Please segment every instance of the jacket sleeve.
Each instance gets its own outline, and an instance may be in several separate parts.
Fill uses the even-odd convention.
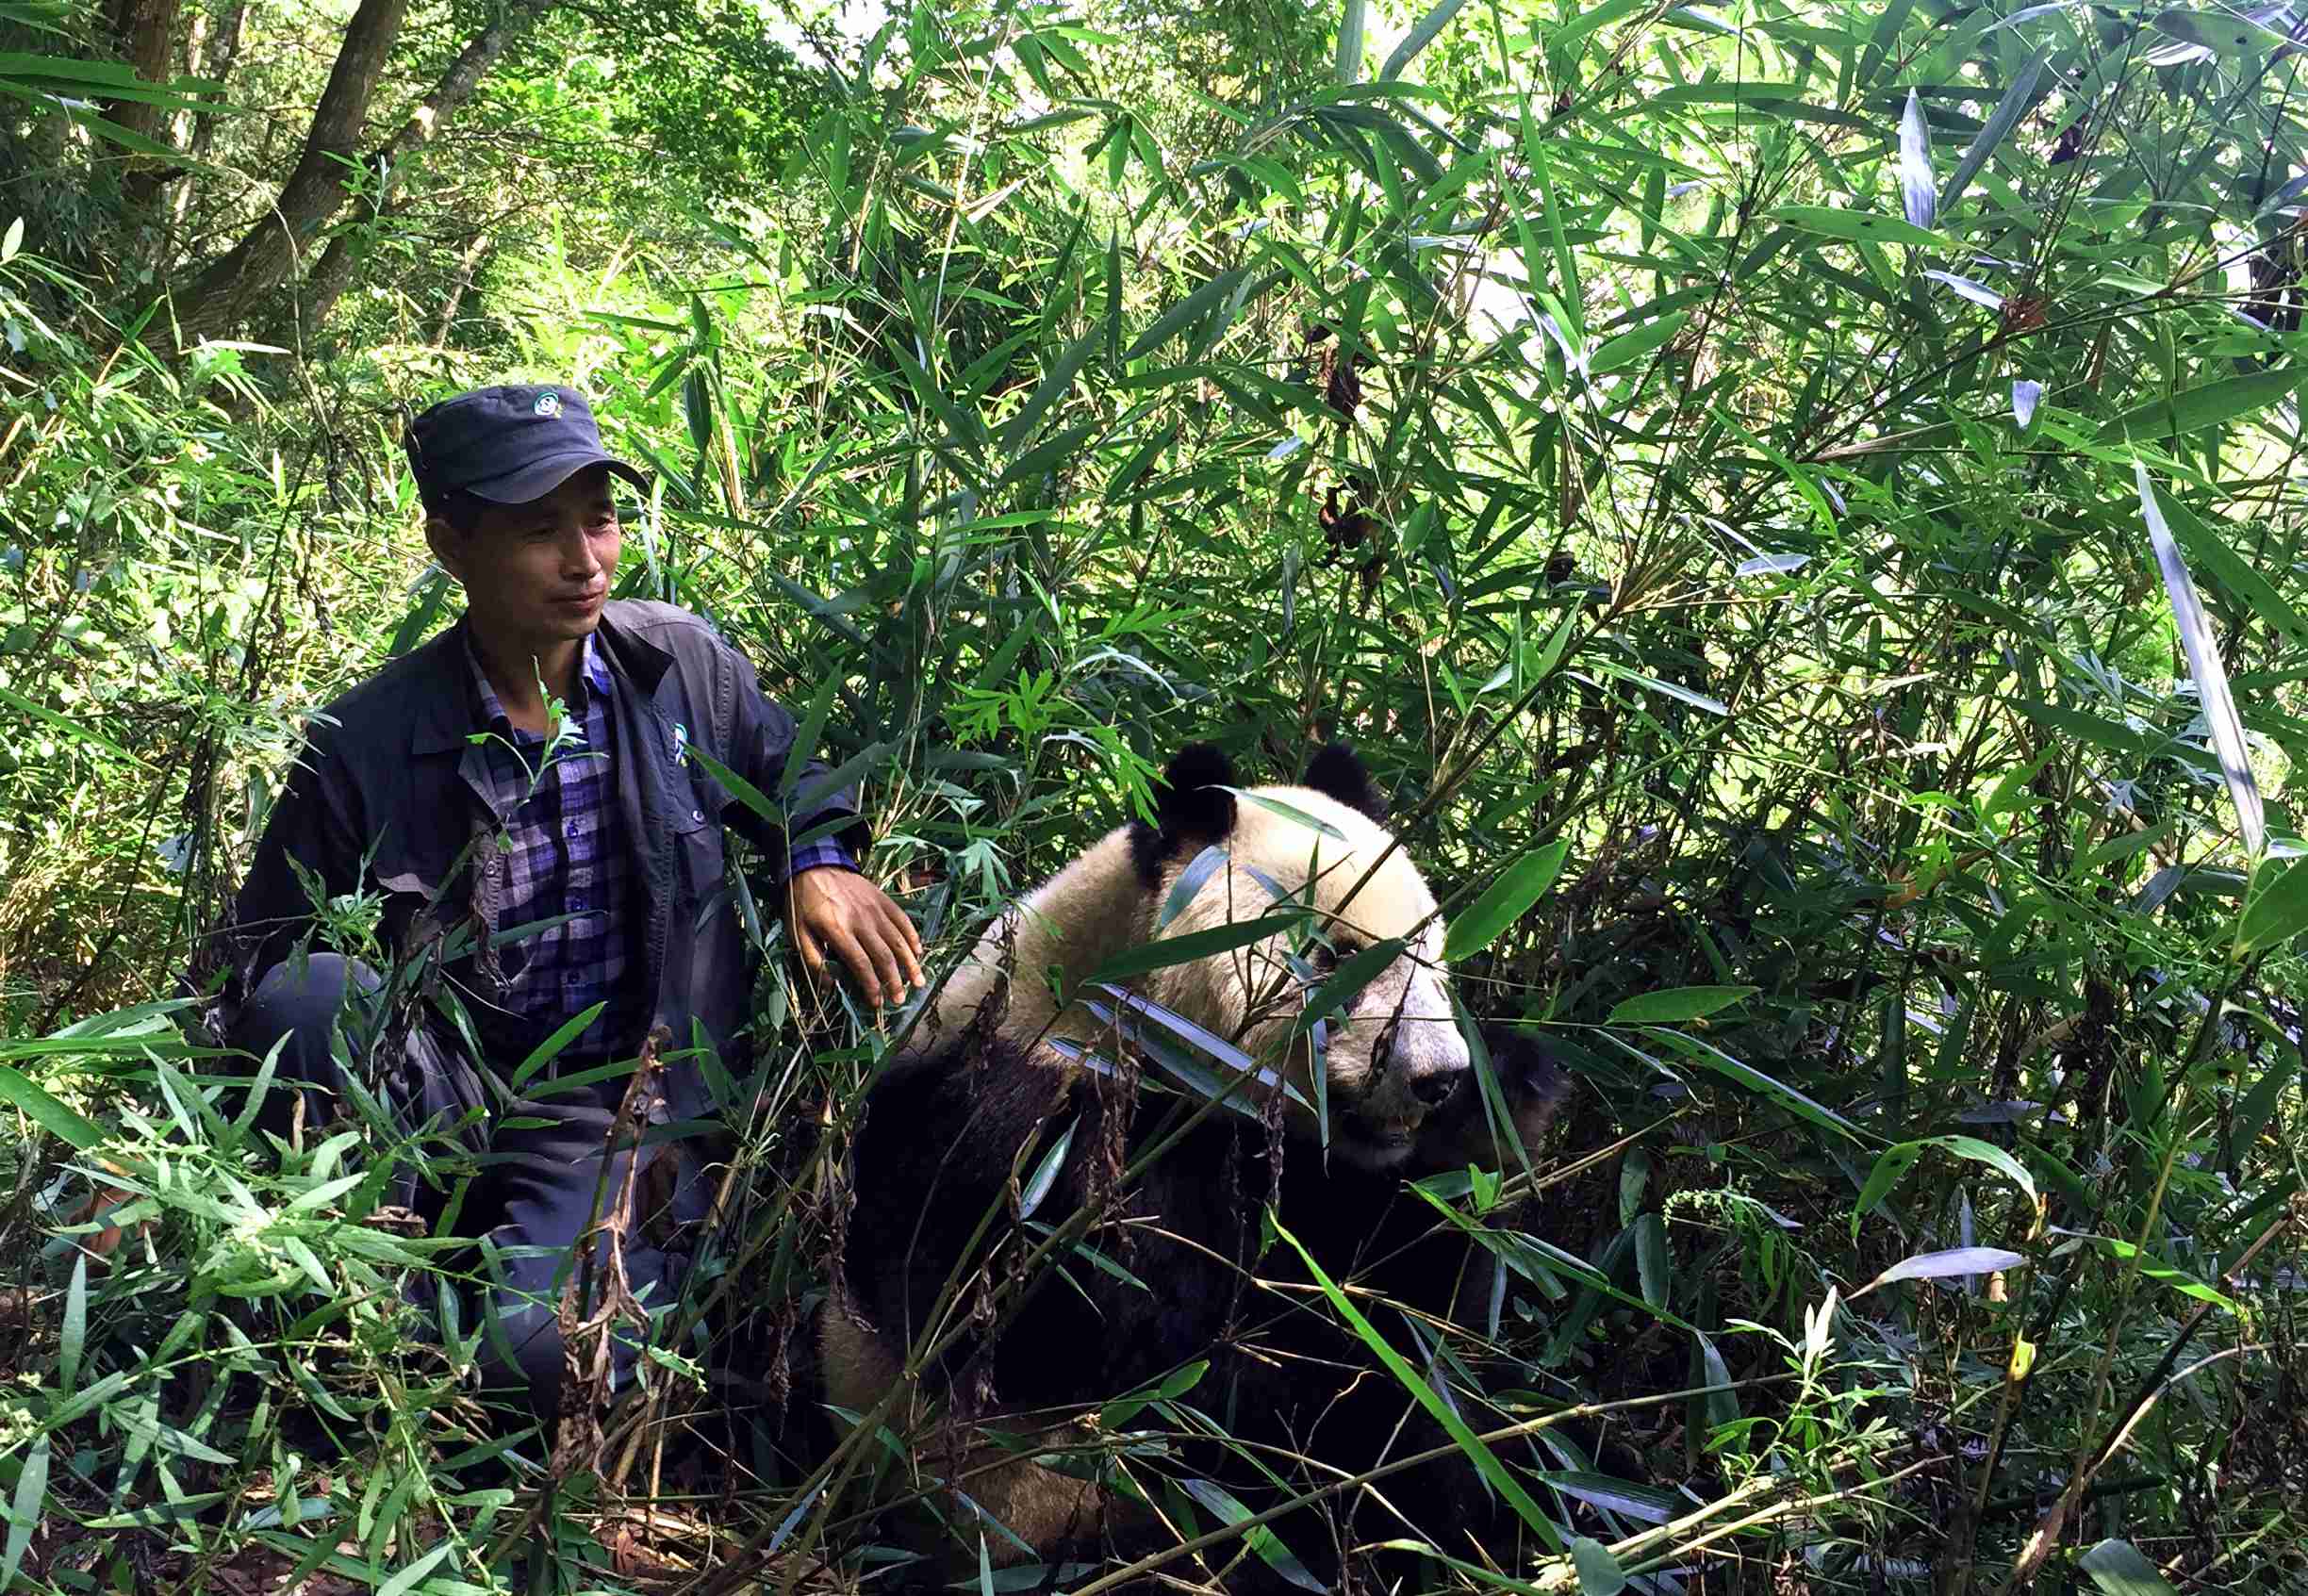
[[[801,805],[787,815],[788,831],[782,836],[740,802],[728,811],[734,825],[770,858],[781,880],[788,876],[795,863],[786,839],[802,838],[829,822],[845,821],[823,834],[822,840],[839,844],[852,862],[864,859],[870,843],[870,831],[861,816],[855,789],[821,790],[829,768],[812,757],[799,774],[795,794]],[[774,802],[799,730],[792,716],[762,693],[754,667],[742,652],[723,642],[734,667],[735,684],[731,767]],[[819,855],[799,861],[803,864],[827,862]]]
[[[211,1025],[226,1026],[250,989],[267,969],[281,962],[312,923],[314,901],[297,866],[311,874],[328,898],[355,891],[362,881],[363,855],[356,826],[349,812],[350,789],[328,731],[316,725],[272,807],[248,872],[228,914],[197,953],[184,986],[190,992],[205,992],[216,983],[218,969],[225,971]]]

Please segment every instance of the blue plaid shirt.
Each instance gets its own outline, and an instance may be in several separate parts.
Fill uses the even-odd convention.
[[[613,783],[612,683],[604,653],[588,634],[569,712],[569,735],[546,765],[547,737],[514,728],[466,640],[486,729],[485,765],[506,844],[499,930],[558,921],[506,944],[498,953],[508,985],[504,1006],[544,1028],[552,1029],[599,1001],[607,1005],[598,1019],[561,1051],[555,1068],[605,1061],[635,1048],[648,1018],[633,943],[636,920],[628,911],[636,859]],[[784,880],[810,868],[857,866],[839,842],[823,839],[791,850]]]

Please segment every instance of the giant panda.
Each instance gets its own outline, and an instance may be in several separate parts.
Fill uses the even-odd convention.
[[[1403,1182],[1440,1171],[1516,1166],[1500,1130],[1534,1149],[1565,1090],[1564,1077],[1515,1032],[1479,1032],[1499,1095],[1486,1094],[1454,1010],[1433,892],[1381,821],[1385,810],[1358,757],[1338,744],[1316,754],[1300,783],[1241,793],[1223,753],[1196,744],[1174,758],[1157,790],[1156,820],[1119,827],[1034,891],[987,931],[868,1094],[849,1160],[854,1207],[816,1333],[823,1402],[850,1422],[877,1413],[889,1435],[910,1437],[899,1489],[935,1510],[908,1519],[915,1544],[974,1579],[981,1553],[997,1564],[1123,1554],[1155,1537],[1176,1487],[1143,1500],[1094,1466],[1097,1405],[1210,1360],[1183,1399],[1246,1445],[1287,1449],[1245,1456],[1222,1443],[1173,1443],[1152,1471],[1219,1483],[1255,1512],[1296,1455],[1351,1473],[1443,1442],[1443,1432],[1313,1297],[1299,1258],[1263,1227],[1266,1205],[1330,1275],[1431,1318],[1480,1323],[1491,1301],[1492,1264]],[[1213,1033],[1269,1068],[1233,1092],[1244,1111],[1214,1108],[1117,1035],[1114,1004],[1084,979],[1146,943],[1214,931],[1277,912],[1278,900],[1311,906],[1323,936],[1294,953],[1285,933],[1144,973],[1131,989],[1176,1019]],[[1427,1533],[1459,1539],[1497,1511],[1471,1469],[1456,1458],[1391,1479],[1380,1489]],[[1308,1566],[1340,1570],[1344,1548],[1405,1533],[1381,1502],[1360,1492],[1289,1527],[1283,1542]],[[1310,985],[1361,950],[1393,938],[1404,948],[1321,1028],[1322,1082],[1307,1035],[1291,1036]],[[1096,1219],[1059,1269],[1018,1276],[1028,1251],[1086,1204]],[[1136,1028],[1220,1078],[1229,1073],[1182,1045],[1170,1020],[1137,1020]],[[957,1327],[960,1333],[908,1384],[909,1347]],[[1395,1314],[1364,1298],[1416,1367],[1430,1363]],[[1117,1175],[1165,1137],[1176,1137],[1131,1183]],[[1229,1582],[1271,1572],[1246,1558]]]

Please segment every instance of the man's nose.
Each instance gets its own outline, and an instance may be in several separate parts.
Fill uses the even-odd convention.
[[[589,578],[601,568],[601,563],[583,524],[564,528],[561,539],[565,568],[569,575]]]

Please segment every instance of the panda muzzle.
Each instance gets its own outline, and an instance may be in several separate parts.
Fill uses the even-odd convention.
[[[1446,1021],[1396,1020],[1381,1039],[1378,1057],[1384,1061],[1384,1078],[1406,1099],[1404,1106],[1422,1118],[1450,1100],[1471,1075],[1471,1060],[1455,1026]]]

